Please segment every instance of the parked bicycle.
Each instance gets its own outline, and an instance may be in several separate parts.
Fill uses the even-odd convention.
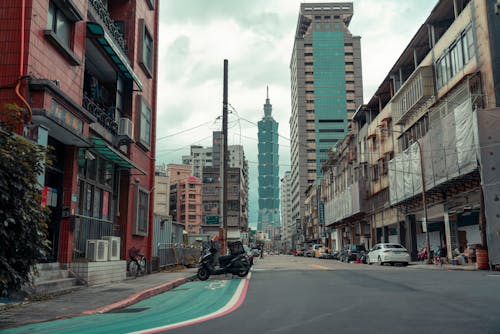
[[[146,265],[147,261],[145,255],[141,253],[139,249],[132,247],[129,251],[129,258],[127,271],[129,276],[133,276],[136,277],[142,275],[146,273]]]

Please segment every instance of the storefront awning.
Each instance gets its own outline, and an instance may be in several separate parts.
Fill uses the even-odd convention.
[[[116,164],[120,167],[126,169],[134,169],[138,170],[142,174],[146,175],[146,172],[140,168],[136,166],[133,162],[128,159],[122,154],[116,150],[99,137],[93,136],[89,137],[93,144],[91,149],[96,152],[100,155]]]
[[[143,86],[141,82],[129,64],[126,58],[122,53],[119,48],[116,44],[113,39],[105,30],[101,25],[95,22],[87,22],[87,30],[88,34],[87,37],[96,39],[99,44],[110,58],[115,64],[119,70],[126,78],[134,80],[138,87],[142,90]]]

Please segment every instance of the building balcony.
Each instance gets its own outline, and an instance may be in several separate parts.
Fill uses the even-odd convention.
[[[82,106],[94,116],[96,117],[98,123],[102,126],[114,136],[118,136],[118,124],[113,117],[115,112],[114,106],[107,109],[99,105],[97,101],[91,98],[84,94],[82,102]]]
[[[336,192],[331,200],[325,202],[325,225],[328,226],[340,222],[344,219],[360,213],[365,210],[365,186],[364,182],[354,182],[345,189],[339,192]]]
[[[448,99],[443,99],[435,106],[435,110],[446,109],[450,111],[439,120],[434,121],[433,125],[425,135],[412,143],[407,149],[397,154],[388,163],[388,171],[390,198],[390,204],[393,205],[419,197],[422,192],[422,177],[426,193],[433,194],[445,194],[445,189],[457,188],[460,180],[470,181],[475,178],[474,173],[477,173],[479,166],[478,156],[479,152],[475,137],[478,130],[475,124],[472,100],[472,95],[468,93],[460,98],[463,90],[459,90]]]
[[[93,12],[95,19],[98,19],[105,27],[107,31],[114,41],[120,48],[125,55],[128,51],[124,35],[118,26],[115,22],[111,17],[109,13],[108,9],[105,5],[102,0],[89,0],[89,10]]]
[[[432,66],[421,66],[416,69],[397,92],[392,99],[393,108],[392,108],[395,124],[402,124],[430,98],[434,95],[434,88]]]

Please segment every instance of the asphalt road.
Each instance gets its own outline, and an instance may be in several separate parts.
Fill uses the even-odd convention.
[[[500,333],[500,273],[485,271],[429,270],[413,267],[398,267],[344,263],[332,260],[285,256],[269,256],[263,259],[256,259],[249,279],[241,279],[223,275],[215,276],[204,282],[195,281],[184,284],[172,290],[123,309],[108,313],[72,318],[9,329],[4,333],[125,333],[137,331],[144,333],[161,333],[169,325],[174,327],[169,333],[223,333],[250,334],[279,333],[333,333],[337,334],[350,333],[425,333]],[[185,327],[175,328],[182,322],[196,322]]]
[[[410,267],[396,267],[371,265],[345,264],[337,261],[279,256],[270,256],[256,262],[245,301],[237,310],[223,317],[171,331],[173,333],[236,333],[241,334],[272,333],[412,333],[465,333],[500,333],[500,273],[480,271],[458,271],[414,269]]]

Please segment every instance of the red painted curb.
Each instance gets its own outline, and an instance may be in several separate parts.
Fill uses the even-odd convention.
[[[84,311],[79,315],[87,315],[105,313],[115,309],[123,308],[141,301],[143,300],[172,289],[186,282],[186,278],[179,278],[175,280],[141,291],[137,292],[131,295],[124,299],[109,305],[101,307],[96,309]]]

